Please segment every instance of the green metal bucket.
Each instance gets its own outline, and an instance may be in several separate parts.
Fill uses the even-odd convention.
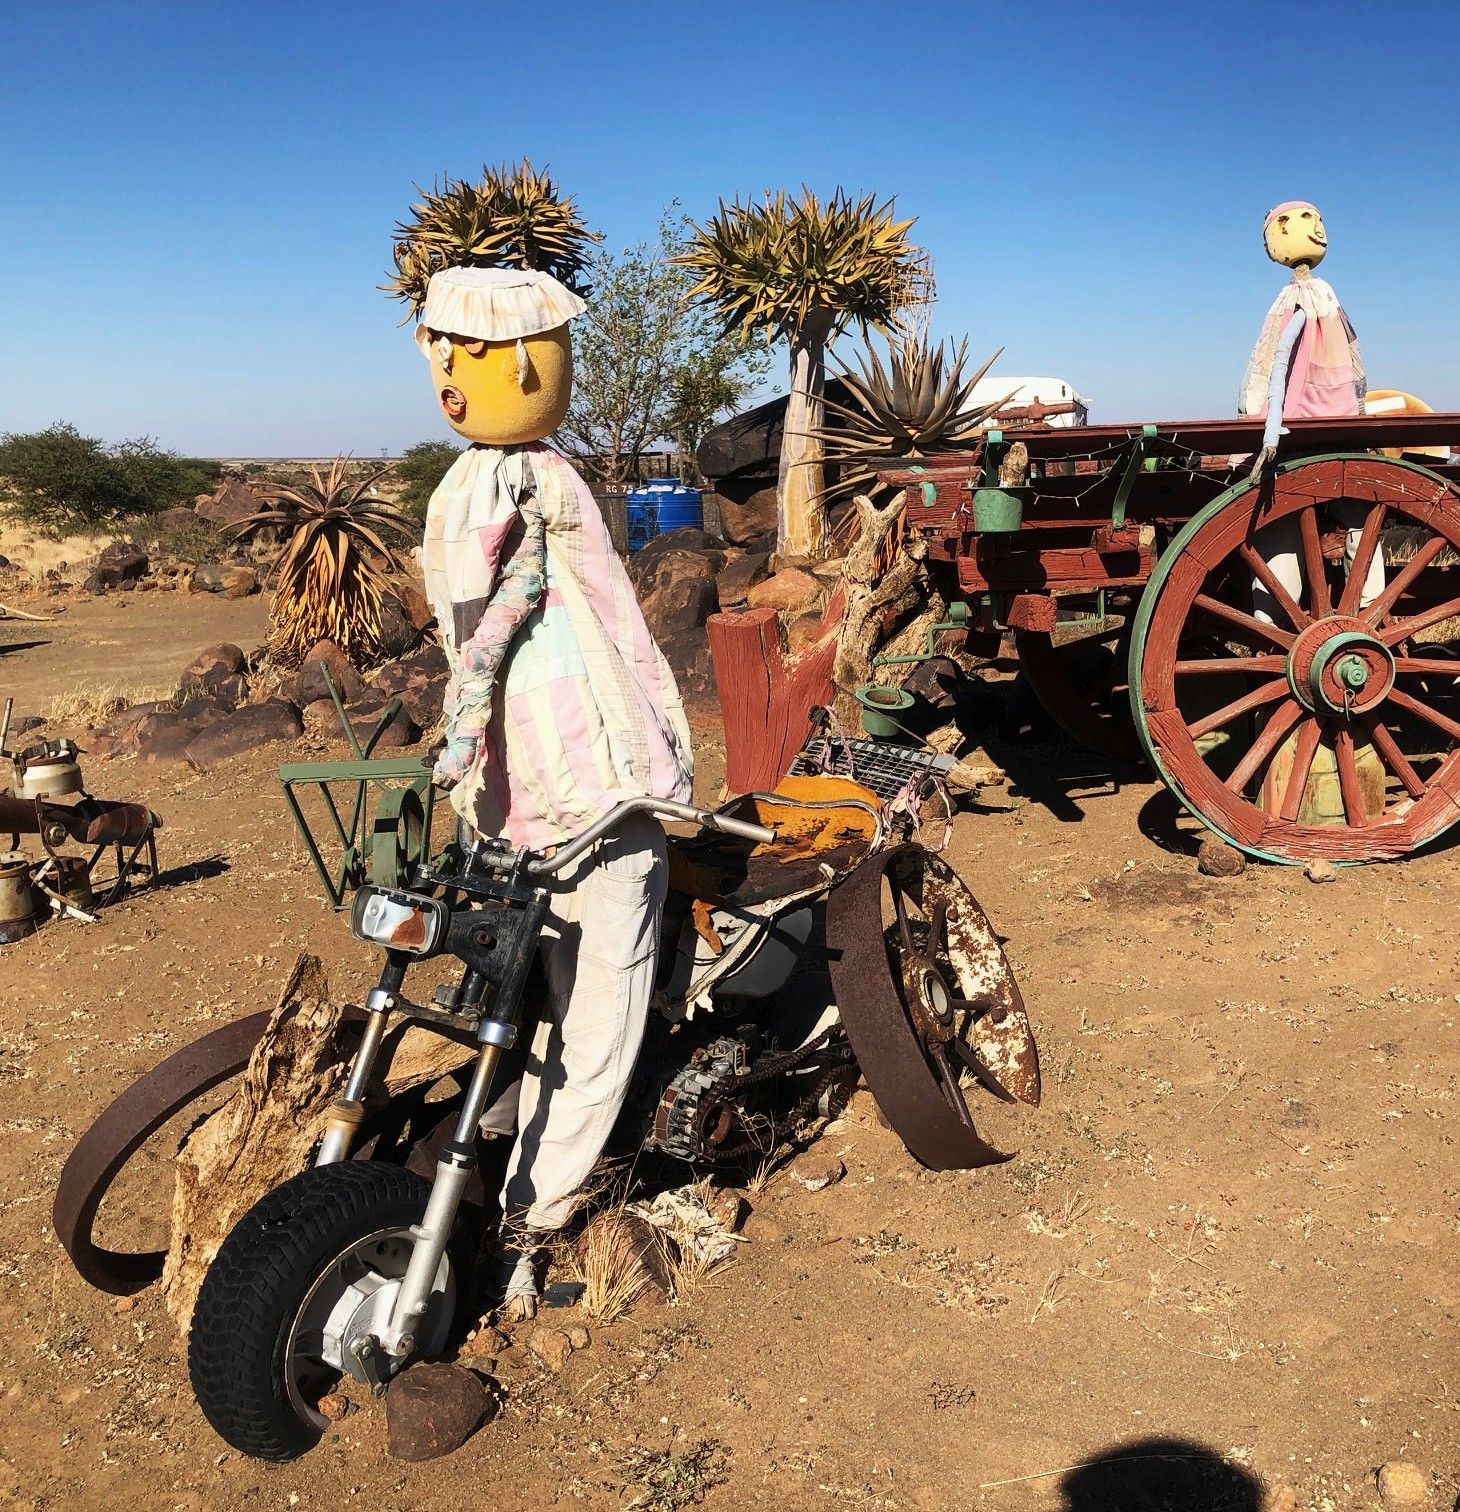
[[[894,715],[903,713],[913,705],[914,698],[902,689],[883,685],[867,685],[855,691],[854,696],[861,707],[862,724],[866,734],[873,739],[891,738],[901,733],[900,725]]]

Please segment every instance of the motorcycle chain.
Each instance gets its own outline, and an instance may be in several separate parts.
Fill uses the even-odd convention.
[[[788,1052],[772,1052],[759,1057],[753,1069],[739,1074],[730,1081],[705,1089],[706,1107],[711,1113],[719,1105],[730,1104],[733,1112],[740,1097],[752,1088],[797,1070],[827,1049],[834,1051],[832,1060],[807,1093],[782,1116],[770,1119],[771,1131],[777,1142],[787,1130],[794,1129],[809,1117],[825,1092],[844,1068],[856,1060],[841,1024],[835,1024],[806,1044]],[[726,1161],[767,1149],[762,1140],[748,1138],[738,1145],[716,1149],[715,1160]],[[701,1123],[710,1122],[708,1115]]]

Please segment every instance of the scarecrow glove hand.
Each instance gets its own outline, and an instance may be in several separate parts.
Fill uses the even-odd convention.
[[[1253,482],[1258,482],[1266,468],[1272,463],[1275,458],[1277,449],[1275,445],[1265,445],[1256,455],[1249,473],[1249,479]]]
[[[436,760],[433,772],[433,780],[437,786],[449,790],[464,779],[476,763],[482,746],[483,732],[481,728],[457,729],[454,723],[448,727],[446,744]]]

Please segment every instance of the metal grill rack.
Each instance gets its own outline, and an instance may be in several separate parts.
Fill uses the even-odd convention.
[[[873,791],[883,802],[889,802],[905,789],[912,779],[925,776],[940,777],[953,767],[953,756],[882,741],[857,738],[831,738],[829,760],[827,756],[828,737],[813,737],[793,760],[788,775],[802,776],[826,773],[851,778]]]

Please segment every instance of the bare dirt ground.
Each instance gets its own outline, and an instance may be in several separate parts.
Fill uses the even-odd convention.
[[[1080,753],[1055,745],[993,752],[1015,776],[1005,807],[959,816],[950,856],[1004,934],[1041,1041],[1046,1093],[1042,1109],[988,1119],[987,1133],[1018,1157],[990,1171],[937,1175],[918,1168],[860,1094],[821,1146],[846,1162],[846,1179],[813,1196],[782,1174],[761,1193],[738,1261],[680,1305],[647,1305],[595,1336],[560,1375],[512,1373],[502,1415],[451,1459],[413,1466],[389,1459],[378,1407],[350,1416],[300,1463],[268,1468],[225,1451],[191,1401],[181,1343],[155,1290],[122,1309],[75,1276],[48,1227],[55,1178],[76,1136],[129,1079],[213,1025],[270,1005],[298,950],[320,953],[340,994],[359,995],[373,962],[321,900],[272,780],[282,748],[266,749],[206,776],[121,762],[91,773],[99,794],[148,802],[162,815],[166,885],[117,907],[97,926],[54,924],[0,958],[0,1506],[35,1508],[603,1507],[1029,1509],[1377,1508],[1374,1467],[1404,1457],[1435,1476],[1432,1506],[1450,1508],[1460,1490],[1460,1377],[1456,1377],[1460,991],[1452,924],[1460,883],[1451,850],[1313,885],[1294,870],[1255,867],[1233,881],[1198,876],[1165,798],[1146,780],[1115,787]],[[61,627],[7,624],[0,633],[0,696],[13,688],[27,713],[48,680],[157,686],[211,639],[258,640],[263,607],[157,593],[75,603]],[[170,1186],[165,1138],[128,1171],[101,1229],[124,1246],[162,1243]],[[1068,1470],[1124,1449],[1134,1457],[1122,1471]],[[701,763],[711,791],[720,765],[708,742]]]

